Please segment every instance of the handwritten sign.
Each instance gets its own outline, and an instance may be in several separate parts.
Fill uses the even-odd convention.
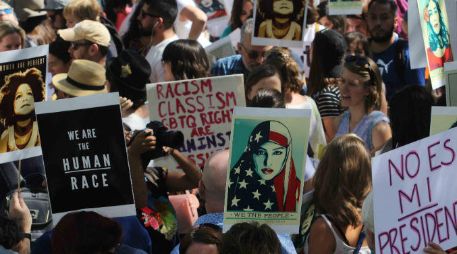
[[[110,217],[115,217],[135,215],[129,168],[127,158],[119,105],[119,98],[117,93],[73,98],[36,104],[37,119],[42,140],[42,148],[53,217],[57,221],[68,212],[78,210],[90,210],[98,212]]]
[[[229,148],[230,132],[230,128],[232,120],[232,111],[235,106],[245,106],[244,84],[242,75],[230,75],[232,76],[217,77],[189,80],[184,80],[168,83],[147,84],[147,94],[150,107],[150,119],[160,121],[170,129],[182,131],[185,137],[184,144],[179,150],[195,163],[202,169],[206,160],[214,151]],[[176,162],[168,157],[157,159],[154,161],[156,165],[162,165],[172,168],[176,168]]]
[[[457,177],[457,128],[450,130],[410,144],[374,158],[372,163],[374,195],[374,206],[376,253],[419,253],[430,242],[438,243],[443,249],[448,249],[457,245],[457,186],[454,181]]]

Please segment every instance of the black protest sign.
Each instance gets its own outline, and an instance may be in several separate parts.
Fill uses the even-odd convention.
[[[74,210],[104,208],[104,214],[114,217],[131,215],[135,214],[129,169],[122,127],[119,105],[119,100],[116,94],[108,94],[75,98],[53,102],[41,103],[37,105],[37,117],[42,143],[42,148],[53,215]]]

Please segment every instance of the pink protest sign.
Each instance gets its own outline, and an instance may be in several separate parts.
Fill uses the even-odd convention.
[[[391,151],[374,158],[372,162],[374,201],[375,235],[376,247],[376,253],[422,253],[423,248],[430,242],[438,243],[443,249],[448,249],[457,245],[457,185],[455,181],[457,177],[457,127],[449,130]]]

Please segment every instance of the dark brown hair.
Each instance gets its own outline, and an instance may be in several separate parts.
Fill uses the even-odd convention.
[[[51,243],[52,243],[52,253],[67,254],[87,254],[104,253],[117,246],[120,242],[122,234],[122,229],[116,221],[102,216],[94,212],[81,211],[67,214],[59,221],[53,231]]]
[[[189,233],[185,235],[180,244],[179,251],[181,253],[186,253],[187,249],[195,242],[200,243],[211,245],[216,245],[219,253],[221,252],[222,248],[222,231],[217,225],[207,224],[203,224],[198,227],[194,229]]]
[[[281,251],[281,246],[278,238],[275,232],[268,225],[264,224],[261,225],[256,222],[248,223],[244,222],[233,225],[224,235],[223,242],[223,247],[222,254],[279,254]]]
[[[234,30],[238,28],[241,28],[242,24],[242,22],[240,19],[241,14],[243,10],[243,6],[244,2],[251,2],[253,5],[253,1],[251,0],[234,0],[233,3],[231,14],[231,17],[229,23],[229,24],[233,31]]]
[[[197,41],[188,39],[181,39],[172,42],[166,46],[162,56],[162,61],[170,64],[172,73],[176,80],[191,79],[207,77],[209,69],[209,61],[206,53],[203,47]]]

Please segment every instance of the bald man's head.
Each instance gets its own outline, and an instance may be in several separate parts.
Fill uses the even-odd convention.
[[[208,159],[203,171],[203,175],[199,187],[201,195],[205,201],[206,209],[208,213],[223,212],[224,206],[225,193],[226,181],[227,173],[229,165],[229,150],[224,150],[215,153]]]

